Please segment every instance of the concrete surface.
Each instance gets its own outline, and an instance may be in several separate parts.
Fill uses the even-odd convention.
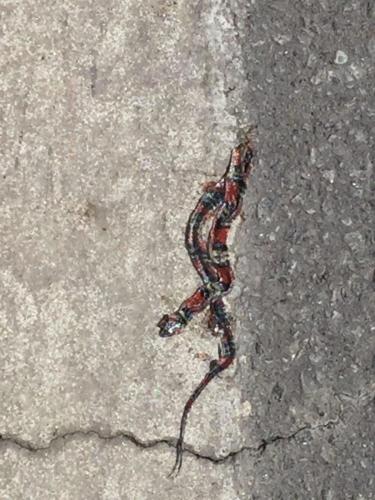
[[[374,255],[374,199],[371,193],[374,125],[373,72],[375,42],[370,27],[375,13],[371,2],[327,0],[252,2],[131,0],[83,1],[14,0],[1,2],[0,103],[1,115],[0,332],[0,499],[265,499],[372,499],[374,487]],[[240,224],[233,246],[238,281],[229,301],[237,321],[236,330],[240,352],[237,364],[203,394],[191,414],[186,435],[188,449],[181,474],[176,480],[168,479],[182,405],[207,368],[206,355],[216,357],[216,341],[207,333],[204,316],[177,339],[159,339],[155,325],[161,314],[175,308],[197,282],[183,245],[184,225],[205,181],[221,176],[239,128],[250,123],[259,124],[257,169],[245,201],[246,220]]]

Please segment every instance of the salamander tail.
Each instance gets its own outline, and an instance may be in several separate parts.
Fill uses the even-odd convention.
[[[209,372],[208,372],[194,391],[187,402],[186,402],[180,423],[180,431],[179,436],[176,447],[176,460],[171,472],[170,471],[169,477],[173,476],[177,476],[182,466],[183,446],[184,437],[185,431],[188,415],[190,411],[193,404],[198,397],[204,389],[214,377],[225,368],[221,366],[216,362],[211,364]]]

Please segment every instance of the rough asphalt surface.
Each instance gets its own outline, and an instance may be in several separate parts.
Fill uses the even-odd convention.
[[[374,19],[375,3],[365,1],[281,1],[272,2],[250,2],[242,39],[247,69],[248,97],[260,128],[260,139],[256,178],[256,202],[247,208],[246,236],[241,235],[237,273],[244,286],[241,297],[243,324],[240,334],[242,353],[248,361],[241,369],[242,388],[248,393],[254,416],[242,430],[256,440],[262,437],[265,444],[255,456],[251,450],[238,456],[238,479],[251,499],[374,499],[375,483],[375,350],[374,175],[374,70],[375,54]]]
[[[0,499],[213,500],[370,500],[375,497],[375,407],[374,121],[375,3],[367,0],[270,0],[191,2],[149,0],[53,2],[14,0],[2,4],[0,99],[2,118],[0,249]],[[175,482],[165,477],[173,463],[178,422],[184,402],[207,368],[207,352],[217,345],[205,330],[205,318],[192,325],[190,334],[162,343],[155,325],[161,314],[175,308],[197,282],[183,246],[183,228],[204,182],[220,176],[238,128],[251,123],[258,124],[256,167],[244,206],[245,215],[233,242],[236,285],[228,301],[235,315],[238,359],[234,367],[202,395],[190,418],[183,469]]]

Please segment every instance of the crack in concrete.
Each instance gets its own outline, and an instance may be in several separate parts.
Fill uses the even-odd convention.
[[[325,423],[314,426],[307,424],[299,428],[292,433],[286,436],[278,435],[271,436],[267,438],[261,440],[260,444],[254,447],[248,446],[244,446],[238,450],[231,452],[227,455],[219,458],[203,456],[200,455],[199,458],[205,458],[213,462],[217,463],[221,463],[226,461],[231,458],[233,458],[242,453],[246,451],[255,456],[262,456],[265,452],[269,446],[280,441],[286,441],[290,442],[300,433],[306,430],[313,432],[317,430],[325,429],[334,427],[340,420],[340,416],[338,416],[336,420],[330,420]]]
[[[143,440],[135,436],[133,433],[120,431],[112,434],[106,434],[93,429],[87,430],[75,430],[55,435],[46,445],[38,445],[33,443],[11,435],[0,434],[0,443],[9,443],[26,450],[34,453],[50,449],[54,444],[57,441],[61,439],[67,439],[79,436],[88,436],[92,435],[97,437],[98,439],[103,440],[112,441],[116,439],[121,439],[126,440],[141,448],[145,449],[155,447],[161,444],[165,444],[171,447],[175,447],[174,443],[172,439],[167,439]]]
[[[168,438],[149,440],[143,440],[137,437],[133,433],[127,432],[117,432],[113,434],[105,434],[96,430],[75,430],[54,436],[46,445],[37,445],[12,435],[8,435],[0,434],[0,443],[8,443],[33,453],[50,450],[53,447],[54,443],[61,439],[67,439],[79,436],[94,436],[101,440],[112,441],[116,439],[121,439],[129,441],[136,446],[143,449],[148,449],[157,447],[161,445],[165,445],[175,449],[177,441],[175,438]],[[278,435],[271,436],[262,440],[258,446],[244,446],[221,457],[207,455],[197,452],[192,446],[185,446],[184,451],[194,456],[198,459],[204,459],[216,464],[220,464],[229,461],[245,451],[249,452],[254,456],[262,456],[269,446],[281,441],[292,441],[297,435],[306,430],[313,431],[321,429],[331,428],[337,424],[340,418],[315,426],[307,424],[299,428],[292,433],[286,436]]]

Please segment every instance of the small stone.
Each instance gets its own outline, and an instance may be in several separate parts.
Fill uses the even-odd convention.
[[[292,40],[292,36],[290,35],[285,35],[279,34],[275,36],[274,35],[274,39],[278,44],[283,45],[286,43],[290,42]]]
[[[314,147],[312,147],[310,151],[310,160],[312,164],[315,164],[316,162],[316,148]]]
[[[239,363],[242,364],[247,364],[247,357],[245,355],[241,355],[239,358]]]
[[[316,210],[312,208],[308,208],[310,209],[306,209],[306,213],[309,215],[312,215],[316,213]]]
[[[252,411],[252,407],[250,401],[247,400],[243,402],[241,406],[241,415],[242,417],[246,417],[250,416]]]
[[[299,193],[293,197],[291,197],[293,198],[289,201],[294,204],[294,203],[298,203],[303,202],[303,199],[301,193]]]
[[[352,252],[359,252],[363,250],[365,242],[363,235],[358,231],[354,231],[356,232],[347,233],[344,237],[345,242],[347,243],[350,248]]]
[[[328,171],[324,171],[322,175],[327,180],[332,184],[334,182],[335,176],[335,171],[333,170],[326,170]]]
[[[374,36],[369,40],[368,45],[368,51],[371,57],[375,59],[375,36]]]
[[[335,310],[333,310],[331,316],[332,319],[335,320],[340,320],[342,319],[342,315],[339,311]]]
[[[347,55],[344,51],[340,50],[336,51],[335,64],[341,65],[346,64],[348,60],[348,56]]]
[[[341,223],[342,222],[345,226],[351,226],[352,224],[352,219],[349,217],[342,219]]]

